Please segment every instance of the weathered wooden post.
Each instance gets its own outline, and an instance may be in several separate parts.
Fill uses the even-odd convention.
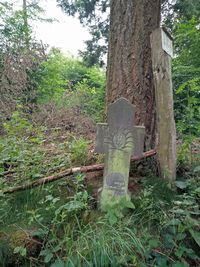
[[[128,188],[129,173],[131,156],[139,156],[143,154],[145,127],[141,126],[135,126],[134,120],[135,118],[135,108],[129,101],[122,97],[108,107],[108,124],[106,123],[98,124],[97,127],[96,148],[96,152],[101,153],[105,153],[104,176],[103,186],[100,198],[100,205],[102,210],[106,204],[111,206],[119,202],[123,198],[129,199]]]
[[[176,131],[174,118],[173,99],[172,81],[171,72],[171,60],[173,56],[172,38],[165,28],[157,28],[151,35],[152,59],[153,69],[155,88],[156,110],[157,118],[157,151],[159,166],[160,174],[162,178],[167,179],[172,186],[176,177]]]

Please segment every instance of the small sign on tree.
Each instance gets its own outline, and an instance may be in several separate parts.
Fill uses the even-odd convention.
[[[108,123],[97,124],[96,152],[101,153],[105,153],[104,178],[103,182],[103,186],[100,199],[100,205],[102,209],[106,204],[113,205],[120,201],[121,198],[129,199],[128,186],[130,164],[131,156],[139,156],[143,154],[145,127],[141,126],[135,126],[135,107],[126,99],[122,97],[108,107]]]

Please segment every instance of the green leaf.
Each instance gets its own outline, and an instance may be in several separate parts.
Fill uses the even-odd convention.
[[[2,191],[0,191],[0,197],[5,197],[5,193],[4,195]]]
[[[131,209],[135,209],[135,204],[134,206],[133,202],[129,201],[126,202],[126,207]]]
[[[196,231],[193,231],[191,228],[189,231],[191,235],[195,241],[198,245],[200,248],[200,233]]]
[[[118,218],[114,213],[110,212],[106,215],[108,215],[108,218],[111,225],[113,225],[117,223],[118,219]]]
[[[184,252],[185,252],[184,247],[180,246],[180,247],[176,249],[175,254],[178,258],[181,258],[183,256]]]
[[[46,229],[43,229],[39,228],[39,229],[33,232],[32,235],[34,237],[44,238],[46,236],[48,232]]]
[[[59,259],[60,260],[56,260],[53,264],[52,263],[50,267],[65,267],[65,265],[63,261]]]
[[[176,240],[180,241],[185,239],[186,235],[187,234],[182,233],[179,233],[178,235],[177,233]]]
[[[167,224],[165,225],[169,226],[170,225],[175,226],[180,224],[182,222],[178,219],[172,219],[171,221],[167,222]]]
[[[176,181],[176,187],[179,187],[177,188],[183,189],[187,188],[187,186],[186,182],[180,181]]]
[[[57,246],[53,248],[53,252],[55,253],[63,249],[62,248],[60,245],[57,245]]]
[[[14,252],[14,254],[18,254],[19,253],[22,257],[26,256],[27,252],[26,248],[21,246],[17,246],[19,247],[15,247]]]
[[[195,188],[195,192],[200,198],[200,187],[196,189]]]
[[[200,172],[200,166],[196,166],[198,167],[195,167],[194,172],[196,173]]]
[[[32,175],[33,180],[34,179],[37,179],[43,177],[43,175],[38,173],[36,173]]]
[[[26,248],[22,248],[20,252],[20,255],[24,257],[25,255],[26,257],[27,252]]]
[[[186,213],[186,211],[182,209],[173,209],[173,213],[177,214],[181,214],[185,215]]]
[[[179,262],[172,264],[172,267],[188,267],[190,266],[186,263]]]
[[[149,241],[149,245],[151,248],[155,248],[158,247],[159,244],[157,240],[153,239],[152,239],[150,240]]]
[[[22,247],[15,247],[14,252],[14,254],[20,253],[19,252],[21,248]]]
[[[53,254],[52,253],[48,253],[45,257],[44,262],[46,263],[50,262],[53,257]]]

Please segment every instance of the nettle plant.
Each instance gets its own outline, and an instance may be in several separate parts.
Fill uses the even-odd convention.
[[[73,180],[73,191],[71,186],[72,194],[64,199],[53,194],[48,194],[39,201],[40,209],[33,211],[28,211],[29,217],[29,225],[37,225],[40,227],[35,231],[33,232],[33,236],[45,241],[41,249],[39,257],[46,264],[53,264],[50,266],[56,266],[59,256],[65,254],[68,247],[72,245],[70,239],[71,237],[73,240],[73,231],[75,231],[74,227],[80,229],[83,223],[83,218],[85,218],[91,209],[91,203],[92,199],[86,190],[84,184],[84,176],[81,174],[77,174]],[[60,258],[59,263],[64,265],[64,261]],[[46,193],[51,191],[46,188]],[[47,214],[49,214],[48,217],[48,224],[47,221]]]
[[[7,172],[12,171],[10,172],[19,171],[27,171],[28,167],[34,163],[36,167],[44,158],[39,148],[42,143],[44,139],[44,128],[36,128],[24,117],[22,112],[16,110],[12,115],[9,121],[5,122],[3,126],[4,126],[4,130],[6,134],[0,137],[0,171],[1,175]],[[36,172],[36,168],[33,168],[33,171]]]

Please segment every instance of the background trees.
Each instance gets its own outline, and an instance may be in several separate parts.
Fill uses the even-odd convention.
[[[65,12],[69,15],[74,16],[78,15],[80,22],[85,26],[86,26],[91,34],[91,40],[87,40],[86,43],[87,48],[86,51],[81,51],[80,54],[83,58],[84,63],[88,66],[97,64],[102,65],[106,63],[103,60],[105,55],[107,51],[108,40],[109,30],[109,0],[97,0],[83,1],[85,0],[77,1],[73,1],[57,0],[58,4],[62,9]]]
[[[190,125],[193,127],[192,133],[198,135],[199,122],[198,121],[199,107],[198,103],[199,99],[199,87],[198,78],[199,72],[198,57],[194,56],[199,53],[198,39],[199,31],[199,26],[200,4],[198,0],[180,0],[174,1],[162,0],[161,5],[162,23],[170,30],[174,38],[175,58],[173,61],[173,79],[175,98],[175,118],[178,123],[178,129],[183,130],[183,132],[187,132]],[[57,0],[58,3],[66,13],[73,16],[77,15],[84,26],[91,27],[90,30],[92,37],[92,42],[88,41],[87,51],[83,52],[85,64],[100,64],[103,54],[107,52],[109,14],[110,4],[108,0],[100,1],[67,1]],[[103,47],[99,41],[103,36],[104,42]],[[194,111],[188,113],[188,107]],[[101,50],[101,54],[97,52]],[[191,87],[194,89],[187,89]],[[194,66],[194,61],[196,62]]]
[[[42,62],[36,73],[34,78],[37,82],[36,91],[36,104],[46,104],[50,102],[53,102],[60,106],[71,108],[76,108],[80,110],[80,112],[84,113],[91,117],[96,122],[102,120],[103,118],[105,103],[105,71],[97,67],[86,67],[82,60],[74,58],[70,56],[66,56],[58,49],[52,49],[48,54],[46,60]]]
[[[97,191],[102,186],[101,173],[94,173],[87,177],[77,174],[50,184],[45,184],[40,187],[8,195],[2,193],[13,187],[22,186],[46,176],[56,176],[69,168],[102,163],[102,156],[94,153],[95,123],[103,120],[105,96],[105,70],[98,67],[100,63],[99,57],[103,52],[99,38],[108,33],[108,27],[104,28],[109,10],[108,1],[99,0],[57,1],[71,14],[79,15],[84,24],[91,27],[94,43],[89,41],[91,51],[84,53],[84,60],[64,55],[59,49],[53,48],[48,53],[44,46],[35,41],[31,27],[31,19],[40,17],[37,1],[26,0],[28,23],[24,23],[22,0],[19,10],[4,1],[0,1],[0,37],[0,115],[3,122],[0,126],[0,266],[42,266],[59,267],[83,266],[88,267],[131,266],[183,267],[200,266],[200,198],[199,97],[199,53],[199,32],[198,1],[177,1],[176,6],[170,1],[163,1],[164,14],[163,21],[174,34],[175,54],[173,65],[175,107],[178,129],[178,161],[176,191],[171,191],[165,182],[157,178],[152,163],[150,167],[141,166],[131,170],[129,189],[132,193],[131,208],[124,213],[110,209],[104,214],[96,211],[97,203]],[[111,26],[113,30],[109,51],[108,88],[108,101],[112,101],[122,94],[138,105],[137,121],[146,125],[149,134],[146,143],[146,147],[153,145],[154,122],[152,74],[150,62],[150,54],[148,37],[151,30],[159,24],[159,1],[134,0],[112,0],[111,4],[117,3],[111,13]],[[124,57],[118,54],[119,48],[123,51]],[[103,46],[106,52],[108,47],[103,42]],[[122,19],[122,12],[127,15]],[[123,37],[117,38],[117,33]],[[114,66],[120,70],[114,71]]]
[[[175,58],[173,62],[173,75],[175,98],[175,114],[177,122],[178,132],[184,134],[189,134],[192,136],[199,136],[200,132],[200,104],[199,106],[200,98],[200,59],[199,61],[200,48],[199,44],[200,40],[200,27],[199,29],[200,22],[199,17],[191,16],[191,18],[187,21],[185,17],[177,22],[174,28],[174,32],[176,37],[174,45],[175,47]]]
[[[0,108],[2,112],[0,118],[1,120],[9,115],[11,111],[15,108],[17,101],[22,101],[26,103],[34,102],[35,94],[34,82],[31,76],[34,71],[45,57],[44,46],[33,39],[31,26],[28,23],[28,18],[32,19],[37,11],[38,13],[38,7],[36,3],[27,6],[19,10],[14,9],[12,4],[6,2],[1,4],[0,9],[1,20],[0,33],[0,58],[1,62],[0,67],[0,73],[1,77],[0,82]]]

